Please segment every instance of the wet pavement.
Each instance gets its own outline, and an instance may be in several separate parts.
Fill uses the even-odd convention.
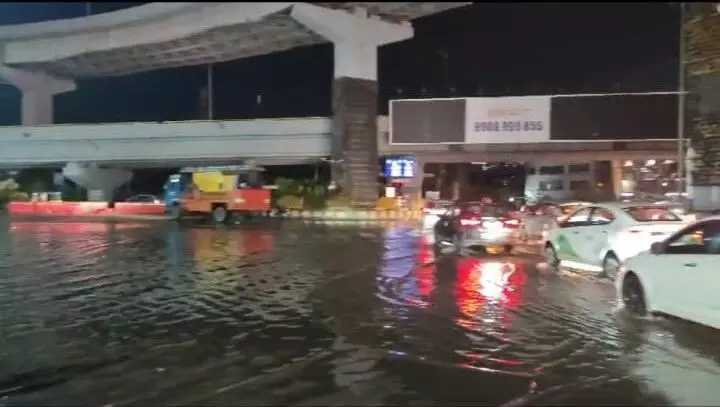
[[[720,333],[686,323],[661,319],[637,321],[616,310],[613,288],[608,282],[571,274],[552,274],[536,267],[537,257],[438,256],[410,226],[379,227],[323,226],[288,222],[235,228],[178,226],[174,224],[21,222],[0,221],[0,406],[59,405],[127,406],[132,405],[461,405],[716,405],[720,397]]]

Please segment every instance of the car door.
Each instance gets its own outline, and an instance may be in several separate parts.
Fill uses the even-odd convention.
[[[605,254],[607,250],[609,233],[615,220],[613,212],[607,208],[596,206],[591,209],[589,224],[586,228],[583,238],[587,247],[587,258],[583,259],[585,263],[595,266],[601,266]]]
[[[660,292],[659,298],[664,302],[668,311],[678,316],[698,322],[709,323],[715,326],[720,326],[720,298],[717,294],[717,288],[720,283],[720,220],[710,220],[690,226],[678,232],[666,241],[659,261],[660,266],[655,289]]]
[[[583,262],[583,258],[587,257],[588,250],[584,242],[585,230],[589,224],[589,219],[592,207],[584,207],[578,209],[570,214],[565,221],[561,222],[558,229],[553,233],[552,238],[559,260]]]

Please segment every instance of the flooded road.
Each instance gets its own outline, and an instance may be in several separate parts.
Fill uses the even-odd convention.
[[[0,220],[0,406],[61,405],[127,406],[132,405],[434,405],[449,404],[500,405],[716,405],[720,395],[720,334],[673,320],[636,321],[615,311],[613,287],[606,282],[570,275],[552,275],[537,269],[533,257],[437,257],[415,230],[405,226],[385,227],[315,226],[296,223],[247,226],[242,229],[146,224],[8,222]]]

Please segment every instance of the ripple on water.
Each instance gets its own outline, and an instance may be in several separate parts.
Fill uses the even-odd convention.
[[[239,400],[248,405],[424,405],[454,402],[515,405],[643,404],[668,405],[668,399],[647,395],[647,387],[675,390],[674,402],[689,405],[712,399],[717,367],[699,355],[713,351],[677,347],[675,335],[659,336],[654,329],[621,327],[612,314],[613,287],[559,276],[539,275],[528,259],[493,257],[478,258],[445,256],[438,258],[411,227],[396,226],[384,230],[313,226],[289,223],[274,228],[245,226],[243,230],[134,224],[68,224],[17,223],[0,240],[0,405],[39,405],[64,401],[92,405],[237,405]],[[680,387],[663,381],[658,372],[668,377],[692,377],[693,382]]]
[[[11,395],[17,403],[42,403],[48,399],[83,400],[95,403],[131,404],[154,400],[160,404],[172,400],[200,403],[211,394],[235,391],[243,379],[272,374],[307,359],[317,358],[333,339],[314,314],[307,297],[322,278],[322,272],[302,267],[296,260],[298,249],[266,229],[247,231],[211,228],[158,230],[157,225],[65,224],[15,223],[9,238],[9,254],[2,263],[6,271],[0,277],[0,308],[2,312],[0,394]]]
[[[567,398],[572,404],[582,392],[594,391],[627,379],[631,373],[618,367],[627,365],[627,333],[620,329],[611,314],[614,307],[612,287],[557,276],[539,275],[528,259],[487,256],[475,257],[436,256],[432,248],[423,241],[398,234],[386,244],[385,262],[377,278],[377,295],[385,304],[385,313],[381,320],[387,336],[386,344],[390,357],[422,365],[430,365],[494,376],[515,376],[526,390],[512,396],[514,403],[525,404]]]

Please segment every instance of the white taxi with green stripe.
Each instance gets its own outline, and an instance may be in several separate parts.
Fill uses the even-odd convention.
[[[548,264],[552,267],[566,266],[572,268],[602,273],[609,277],[614,278],[624,260],[649,249],[652,243],[662,240],[685,225],[686,221],[675,214],[667,206],[650,203],[626,202],[628,203],[611,202],[587,204],[582,206],[571,213],[550,231],[544,249]]]

